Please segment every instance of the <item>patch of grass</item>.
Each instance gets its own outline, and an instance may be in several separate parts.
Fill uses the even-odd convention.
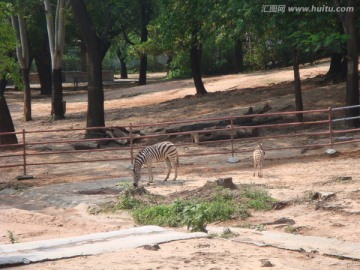
[[[235,233],[228,228],[224,228],[223,232],[220,236],[220,237],[227,239],[235,237],[239,234]]]
[[[245,203],[248,207],[253,209],[258,210],[268,211],[272,209],[273,205],[276,201],[277,200],[273,199],[265,189],[251,185],[247,186],[243,186],[243,192],[242,196],[248,200]]]
[[[284,229],[286,233],[297,234],[299,233],[300,227],[296,227],[291,225],[287,225]]]
[[[269,195],[265,189],[253,186],[243,186],[242,188],[234,190],[218,187],[211,193],[204,191],[201,193],[197,193],[192,196],[187,196],[186,199],[176,199],[170,203],[165,203],[168,199],[142,192],[140,196],[134,192],[137,191],[129,187],[120,195],[117,203],[106,207],[107,211],[126,210],[130,210],[136,223],[143,225],[154,225],[175,227],[182,226],[187,226],[188,230],[195,231],[206,231],[206,227],[209,223],[226,221],[235,218],[245,219],[251,216],[249,209],[261,210],[264,211],[271,210],[275,200]]]
[[[9,188],[13,189],[17,191],[21,191],[25,190],[29,188],[29,186],[25,185],[15,184],[11,184],[8,183],[4,184],[0,184],[0,191],[4,189]]]
[[[126,210],[130,210],[135,209],[141,206],[142,205],[142,201],[134,197],[128,195],[124,195],[122,196],[121,196],[118,203],[114,206],[114,210],[119,210],[117,209]]]
[[[206,231],[206,224],[217,221],[223,221],[231,219],[236,212],[238,206],[233,200],[224,200],[221,196],[214,200],[205,202],[203,201],[181,200],[175,200],[172,204],[151,206],[147,205],[136,209],[133,212],[133,216],[136,222],[140,224],[153,224],[163,226],[173,226],[171,227],[186,225],[189,230],[194,231]]]
[[[18,241],[18,240],[15,235],[12,231],[8,230],[7,233],[11,244],[17,243]]]

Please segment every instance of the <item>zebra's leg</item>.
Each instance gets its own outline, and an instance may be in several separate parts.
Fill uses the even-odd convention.
[[[168,158],[165,160],[168,170],[168,172],[166,178],[165,177],[164,181],[168,181],[167,180],[170,174],[172,167],[170,160]]]
[[[173,164],[173,167],[175,167],[175,173],[173,181],[175,181],[177,178],[177,170],[179,166],[179,159],[177,154],[175,163],[171,163]]]
[[[149,180],[148,185],[153,182],[153,176],[152,169],[152,165],[153,164],[149,163],[147,165],[148,170],[148,174]]]
[[[175,173],[173,181],[175,181],[177,178],[177,174],[178,164],[174,164],[175,169]]]

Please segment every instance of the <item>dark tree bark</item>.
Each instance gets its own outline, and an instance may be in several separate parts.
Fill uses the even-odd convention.
[[[234,53],[235,57],[235,73],[238,73],[243,72],[243,51],[242,40],[236,40],[235,43]]]
[[[63,98],[62,83],[62,69],[60,68],[58,69],[54,69],[52,72],[52,110],[51,114],[54,119],[54,120],[58,120],[63,119],[65,118],[64,114],[65,114]]]
[[[346,29],[346,33],[350,36],[347,43],[347,60],[346,91],[346,105],[349,106],[359,105],[359,94],[358,71],[358,56],[356,35],[355,22],[355,16],[356,0],[349,0],[349,6],[354,7],[354,12],[348,12],[346,15],[346,21],[345,25]],[[359,108],[348,109],[346,116],[351,117],[359,116]],[[358,127],[360,122],[359,119],[351,119],[346,122],[347,125],[354,127]]]
[[[41,88],[39,93],[42,95],[51,95],[52,90],[51,65],[51,58],[48,39],[46,31],[41,31],[40,34],[35,33],[31,32],[29,33],[30,49],[30,55],[34,58],[39,78]],[[41,14],[41,19],[45,19],[43,10],[39,8],[38,12]],[[41,23],[39,27],[44,27]]]
[[[298,54],[296,49],[293,49],[293,63],[294,77],[294,81],[295,101],[295,105],[296,111],[302,111],[303,109],[302,93],[301,88],[301,82],[300,78],[299,65]],[[303,122],[303,114],[301,113],[297,114],[296,113],[296,117],[297,121],[302,122]]]
[[[81,34],[86,44],[88,59],[88,63],[87,67],[88,73],[88,99],[87,122],[87,127],[105,127],[104,106],[104,95],[102,81],[102,59],[106,52],[105,45],[97,35],[95,27],[87,11],[86,6],[83,0],[70,0],[76,23],[77,23]],[[97,130],[87,131],[87,137],[96,137],[100,132]]]
[[[148,33],[147,26],[150,20],[151,8],[151,0],[141,0],[141,43],[145,43],[148,39]],[[140,59],[139,76],[139,85],[144,85],[146,84],[147,62],[147,54],[143,54]]]
[[[81,70],[82,72],[86,72],[87,70],[87,53],[86,44],[82,41],[81,40],[80,47],[80,60]]]
[[[328,73],[325,75],[329,78],[333,78],[336,77],[341,78],[345,78],[346,74],[346,68],[347,64],[346,63],[346,59],[344,55],[339,53],[334,53],[331,55],[331,59],[330,66]]]
[[[196,90],[196,94],[198,95],[202,95],[207,94],[207,90],[205,88],[202,80],[201,67],[201,59],[202,51],[201,44],[197,44],[199,43],[194,39],[190,49],[190,59],[191,69],[192,75]]]
[[[356,28],[355,24],[356,22],[356,8],[357,0],[348,0],[348,7],[353,7],[353,12],[338,12],[337,14],[339,19],[342,24],[344,31],[349,37],[347,44],[347,49],[346,60],[347,64],[346,81],[346,106],[360,105],[359,96],[358,71],[358,53],[357,49]],[[354,108],[346,110],[346,117],[354,117],[359,116],[360,108]],[[352,127],[356,127],[360,126],[360,119],[350,119],[346,121],[346,125]],[[340,7],[340,3],[338,0],[334,0],[335,7]]]
[[[41,87],[40,92],[41,95],[51,95],[52,90],[52,86],[51,65],[51,59],[50,54],[48,50],[39,50],[38,54],[34,55],[35,62],[38,74]]]
[[[4,95],[7,83],[7,80],[3,78],[0,81],[0,134],[2,133],[13,132],[15,131],[14,126],[10,112]],[[16,134],[8,134],[6,135],[0,135],[0,145],[9,144],[17,144],[18,142]]]
[[[30,121],[32,120],[31,107],[31,95],[30,86],[29,73],[29,69],[22,69],[20,70],[24,86],[24,117],[25,121]]]
[[[120,67],[121,79],[128,79],[128,75],[126,62],[126,58],[124,57],[122,52],[121,49],[118,49],[117,52],[117,57],[119,58],[120,62]]]

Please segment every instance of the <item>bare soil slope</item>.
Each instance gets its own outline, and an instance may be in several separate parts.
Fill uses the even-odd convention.
[[[245,220],[234,220],[217,226],[254,227],[285,232],[290,230],[299,234],[321,236],[360,242],[359,226],[360,220],[360,192],[359,145],[351,144],[339,147],[340,154],[331,158],[323,153],[325,149],[312,149],[304,156],[300,150],[288,151],[272,151],[267,156],[263,178],[253,178],[251,155],[239,155],[240,163],[232,164],[226,162],[227,156],[199,157],[180,161],[179,181],[164,183],[159,181],[162,177],[165,166],[160,164],[155,169],[155,184],[147,188],[150,192],[167,196],[172,193],[186,191],[201,187],[209,180],[231,177],[236,184],[253,183],[266,188],[275,199],[289,202],[285,208],[268,212],[254,212],[250,218]],[[294,103],[291,67],[277,70],[237,75],[229,75],[205,78],[205,85],[210,94],[200,97],[193,96],[195,90],[191,80],[158,81],[161,75],[156,74],[154,81],[145,86],[121,85],[106,87],[105,94],[106,121],[109,126],[122,125],[130,123],[158,122],[176,119],[202,118],[244,113],[251,106],[260,107],[267,103],[272,107],[272,111],[294,110]],[[75,258],[26,266],[22,269],[214,269],[260,269],[262,259],[268,259],[275,265],[274,269],[355,269],[360,267],[359,262],[304,253],[238,243],[225,239],[195,239],[164,244],[159,251],[138,249],[89,257]],[[10,243],[10,233],[20,242],[69,236],[131,227],[135,225],[127,213],[91,215],[87,212],[87,204],[81,204],[75,207],[35,207],[42,201],[20,199],[17,194],[4,194],[0,194],[0,244]],[[3,187],[24,186],[41,186],[58,183],[81,182],[85,185],[90,180],[116,178],[131,182],[131,173],[127,164],[111,163],[32,167],[30,171],[37,179],[19,182],[13,178],[21,173],[18,169],[2,169],[0,182]],[[22,97],[20,92],[8,92],[7,97],[17,130],[24,128],[30,130],[84,127],[86,120],[86,94],[84,90],[66,90],[67,113],[65,121],[47,122],[50,109],[50,98],[39,96],[35,90],[33,97],[33,122],[22,122]],[[329,63],[325,61],[316,65],[302,67],[304,109],[335,107],[343,105],[345,98],[345,83],[325,85],[321,76],[327,72]],[[337,194],[321,204],[309,196],[317,191],[332,192]],[[292,227],[275,225],[261,225],[284,217],[296,221]],[[351,180],[342,180],[342,176],[351,177]]]

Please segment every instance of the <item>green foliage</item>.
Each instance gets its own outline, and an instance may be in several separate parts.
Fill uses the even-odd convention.
[[[119,202],[115,207],[116,209],[129,210],[135,209],[141,206],[142,205],[142,201],[131,196],[127,195],[124,195],[120,197]]]
[[[18,243],[18,240],[14,233],[12,231],[8,230],[7,233],[11,244]]]
[[[287,225],[284,229],[286,233],[297,234],[298,234],[300,227],[296,227],[291,225]]]
[[[162,226],[169,226],[173,227],[177,226],[186,225],[189,230],[194,231],[206,231],[206,225],[211,222],[218,221],[224,221],[230,219],[235,212],[236,208],[236,204],[234,202],[218,199],[210,202],[199,202],[184,200],[177,200],[169,205],[145,206],[137,209],[133,212],[133,216],[136,222],[140,224],[154,224]]]
[[[296,31],[288,37],[293,40],[294,46],[302,49],[307,52],[313,52],[315,53],[321,50],[325,50],[326,52],[330,52],[343,53],[346,48],[346,44],[349,36],[345,34],[333,32],[333,33],[322,32],[318,32],[314,33],[306,32]]]
[[[185,52],[180,52],[173,57],[171,62],[170,62],[168,74],[168,78],[172,79],[177,78],[189,78],[191,75],[190,63],[189,54]]]
[[[273,205],[273,204],[276,200],[271,197],[265,189],[259,187],[253,186],[244,186],[243,191],[243,196],[248,199],[246,203],[248,207],[253,209],[258,210],[268,211],[272,209]]]
[[[174,205],[162,205],[152,206],[146,205],[146,206],[133,210],[133,217],[137,223],[146,225],[150,224],[164,226],[168,226],[175,227],[180,225],[181,221],[178,215],[174,211]]]
[[[12,54],[16,47],[17,43],[15,33],[12,27],[9,19],[10,15],[14,12],[12,5],[9,3],[0,2],[0,34],[1,38],[0,47],[0,77],[4,77],[7,79],[12,78],[17,86],[20,87],[22,86],[21,80],[18,72],[19,68]]]
[[[226,239],[232,238],[238,236],[238,234],[233,232],[230,228],[224,228],[224,229],[221,235],[219,236]]]
[[[169,204],[164,204],[164,197],[147,194],[140,197],[135,195],[133,188],[126,184],[120,187],[124,192],[119,196],[119,200],[115,205],[103,207],[104,211],[96,209],[91,212],[96,213],[120,210],[130,210],[134,219],[138,224],[147,225],[154,225],[175,227],[182,226],[187,226],[188,230],[195,231],[206,231],[207,224],[218,221],[225,221],[237,217],[244,219],[250,217],[249,209],[262,210],[264,211],[271,210],[274,201],[265,190],[255,186],[243,186],[238,190],[232,190],[220,187],[216,188],[211,194],[207,193],[206,197],[210,196],[209,199],[200,198],[186,199],[177,199]]]

